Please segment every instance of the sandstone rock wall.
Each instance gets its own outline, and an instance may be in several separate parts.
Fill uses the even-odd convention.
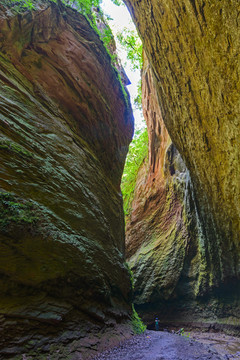
[[[144,64],[142,74],[142,86],[143,112],[147,123],[149,139],[149,155],[140,169],[134,194],[134,198],[131,206],[132,210],[127,220],[126,233],[127,257],[134,274],[134,301],[149,322],[154,311],[158,312],[167,302],[177,298],[194,299],[198,290],[199,270],[201,263],[201,259],[199,239],[199,231],[194,200],[192,194],[192,187],[189,173],[179,153],[173,143],[164,124],[158,102],[156,90],[154,86],[152,72],[149,62],[144,53]]]
[[[206,197],[214,197],[218,194],[220,202],[222,193],[214,194],[209,191],[202,197],[198,190],[195,179],[199,174],[192,169],[188,170],[176,148],[171,141],[165,126],[165,117],[161,113],[157,91],[159,86],[165,86],[152,77],[151,66],[145,56],[142,82],[144,115],[147,122],[149,138],[149,162],[145,162],[139,172],[137,184],[132,205],[132,211],[127,224],[127,253],[135,278],[135,302],[146,321],[150,323],[153,319],[154,315],[159,314],[162,322],[178,324],[177,322],[194,323],[199,327],[199,321],[212,323],[221,328],[222,324],[227,324],[239,332],[239,298],[238,285],[239,247],[238,243],[239,235],[237,228],[239,224],[239,215],[235,211],[233,203],[232,214],[236,221],[236,231],[233,235],[224,233],[223,228],[229,225],[229,218],[225,218],[218,230],[216,223],[210,223],[216,216],[206,203]],[[228,139],[230,150],[234,153],[238,153],[239,148],[235,146],[231,147],[231,139]],[[193,139],[189,136],[182,139],[191,147]],[[164,78],[165,74],[163,69],[157,69],[162,71],[162,80],[169,81],[169,91],[172,90],[170,80]],[[170,102],[165,105],[173,112],[175,108],[175,103]],[[176,130],[173,123],[168,132],[174,137]],[[238,156],[236,154],[235,163],[237,168],[233,169],[239,176],[238,161]],[[211,167],[205,165],[204,170],[211,178]],[[215,158],[211,159],[215,167],[221,166]],[[234,178],[230,181],[235,182],[234,189],[238,188],[239,182]],[[198,157],[190,161],[204,163]],[[185,107],[185,100],[178,95],[178,101],[183,101]],[[183,120],[178,118],[178,130]],[[187,154],[193,157],[197,154],[193,151]],[[186,154],[182,151],[182,156],[187,160]],[[225,278],[220,279],[223,274],[225,268]],[[156,53],[151,52],[155,60]],[[237,131],[234,136],[239,139]],[[220,244],[216,241],[221,237]],[[145,46],[149,45],[147,38]],[[219,156],[224,149],[219,150]],[[229,162],[225,167],[230,168]],[[221,261],[221,270],[218,266]],[[223,212],[228,210],[224,208]]]
[[[139,2],[126,0],[142,38],[145,50],[153,70],[159,102],[163,118],[170,135],[190,171],[195,193],[199,217],[203,226],[202,243],[202,254],[207,263],[202,268],[201,292],[204,293],[229,281],[239,281],[239,210],[240,206],[239,155],[240,128],[239,123],[239,69],[240,63],[238,58],[239,40],[239,4],[238,0],[217,2],[196,0],[166,1],[144,0]]]
[[[0,346],[0,356],[14,358],[15,354],[31,353],[37,358],[41,352],[52,353],[52,359],[62,356],[87,356],[102,345],[105,329],[118,327],[115,338],[108,337],[108,341],[118,341],[121,336],[121,324],[129,319],[130,282],[128,272],[124,264],[124,224],[120,186],[121,176],[125,158],[133,130],[133,120],[128,96],[119,82],[117,73],[111,64],[111,60],[98,36],[84,16],[71,9],[52,4],[43,6],[35,11],[14,16],[10,11],[0,6],[0,154],[1,158],[0,195],[0,327],[1,331]]]

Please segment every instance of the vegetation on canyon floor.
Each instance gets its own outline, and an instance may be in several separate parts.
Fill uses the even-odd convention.
[[[144,325],[142,321],[138,315],[134,307],[134,305],[132,305],[132,315],[131,319],[132,323],[132,327],[135,334],[139,334],[143,333],[146,329],[147,328],[146,325]]]

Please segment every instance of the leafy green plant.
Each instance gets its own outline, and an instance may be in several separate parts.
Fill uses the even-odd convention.
[[[27,9],[31,9],[32,11],[35,7],[35,5],[36,1],[32,0],[2,0],[2,4],[8,6],[6,7],[11,7],[15,12],[20,13],[23,11],[25,11]]]
[[[120,6],[124,4],[122,0],[111,0],[115,5]]]
[[[146,329],[146,327],[143,323],[141,319],[137,313],[134,307],[134,304],[132,304],[132,313],[131,320],[132,328],[135,334],[139,334],[143,333]],[[130,279],[132,286],[132,290],[134,287],[134,276],[132,271],[130,268],[128,263],[126,261],[124,264],[127,269],[129,273]]]
[[[136,183],[138,173],[141,166],[148,155],[148,136],[147,129],[144,129],[137,132],[132,142],[129,147],[129,151],[127,157],[124,169],[121,186],[123,196],[124,208],[125,215],[129,215],[131,208],[131,204],[133,199],[134,191]]]
[[[113,35],[111,30],[109,26],[106,26],[106,27],[103,32],[103,34],[101,34],[101,38],[106,45],[110,45],[113,40]]]
[[[141,79],[138,83],[137,88],[137,95],[134,99],[134,104],[137,109],[142,110],[142,94]]]
[[[127,59],[130,60],[130,63],[133,71],[137,70],[141,70],[143,65],[143,59],[142,55],[143,49],[141,39],[140,39],[136,30],[132,30],[125,28],[122,32],[117,34],[117,38],[123,48],[126,50],[127,54]],[[137,95],[134,100],[134,104],[136,108],[141,109],[142,109],[142,97],[141,84],[141,80],[139,80],[137,87]]]
[[[53,2],[56,3],[63,3],[64,5],[76,8],[77,10],[87,16],[91,14],[92,12],[93,7],[99,7],[100,3],[100,0],[17,0],[19,1],[13,0],[3,0],[3,4],[10,6],[16,10],[19,11],[23,8],[34,9],[38,3],[44,2],[47,3]]]
[[[142,321],[138,315],[135,309],[133,303],[132,305],[132,314],[131,321],[133,330],[135,334],[139,334],[143,333],[146,329],[146,325],[144,325]]]
[[[181,328],[177,333],[177,334],[182,336],[188,339],[190,338],[190,333],[186,333],[184,330],[184,328]]]
[[[182,337],[184,334],[184,328],[182,328],[179,330],[179,333]]]
[[[124,49],[126,49],[127,53],[127,57],[130,61],[132,67],[132,71],[137,69],[141,70],[143,62],[142,53],[142,44],[141,39],[140,39],[136,30],[132,30],[125,28],[124,29],[120,34],[120,31],[117,35],[117,38]]]
[[[80,12],[87,16],[88,16],[91,14],[93,14],[93,7],[98,8],[99,8],[100,4],[100,0],[59,0],[66,5],[70,6],[70,7],[74,6]]]

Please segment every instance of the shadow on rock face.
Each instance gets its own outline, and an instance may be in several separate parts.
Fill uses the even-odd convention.
[[[131,312],[130,303],[130,283],[128,271],[124,263],[124,224],[120,183],[125,158],[133,130],[133,119],[128,95],[119,81],[117,71],[111,66],[111,60],[99,37],[84,16],[69,8],[46,4],[40,9],[15,16],[1,6],[0,21],[1,36],[0,71],[1,82],[0,93],[1,98],[0,153],[1,160],[0,199],[0,275],[1,294],[0,298],[1,312],[0,323],[5,332],[0,341],[0,353],[5,357],[32,351],[32,356],[40,356],[41,352],[68,356],[69,352],[83,354],[101,346],[109,328],[119,338],[131,333],[130,325],[125,325],[125,330],[121,329],[128,320]],[[83,343],[87,333],[90,339],[88,343]]]

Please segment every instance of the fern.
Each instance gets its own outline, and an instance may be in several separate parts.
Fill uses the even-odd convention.
[[[146,325],[144,325],[141,319],[138,315],[135,309],[133,303],[132,305],[132,315],[131,319],[132,323],[132,327],[135,334],[140,334],[146,331]]]

